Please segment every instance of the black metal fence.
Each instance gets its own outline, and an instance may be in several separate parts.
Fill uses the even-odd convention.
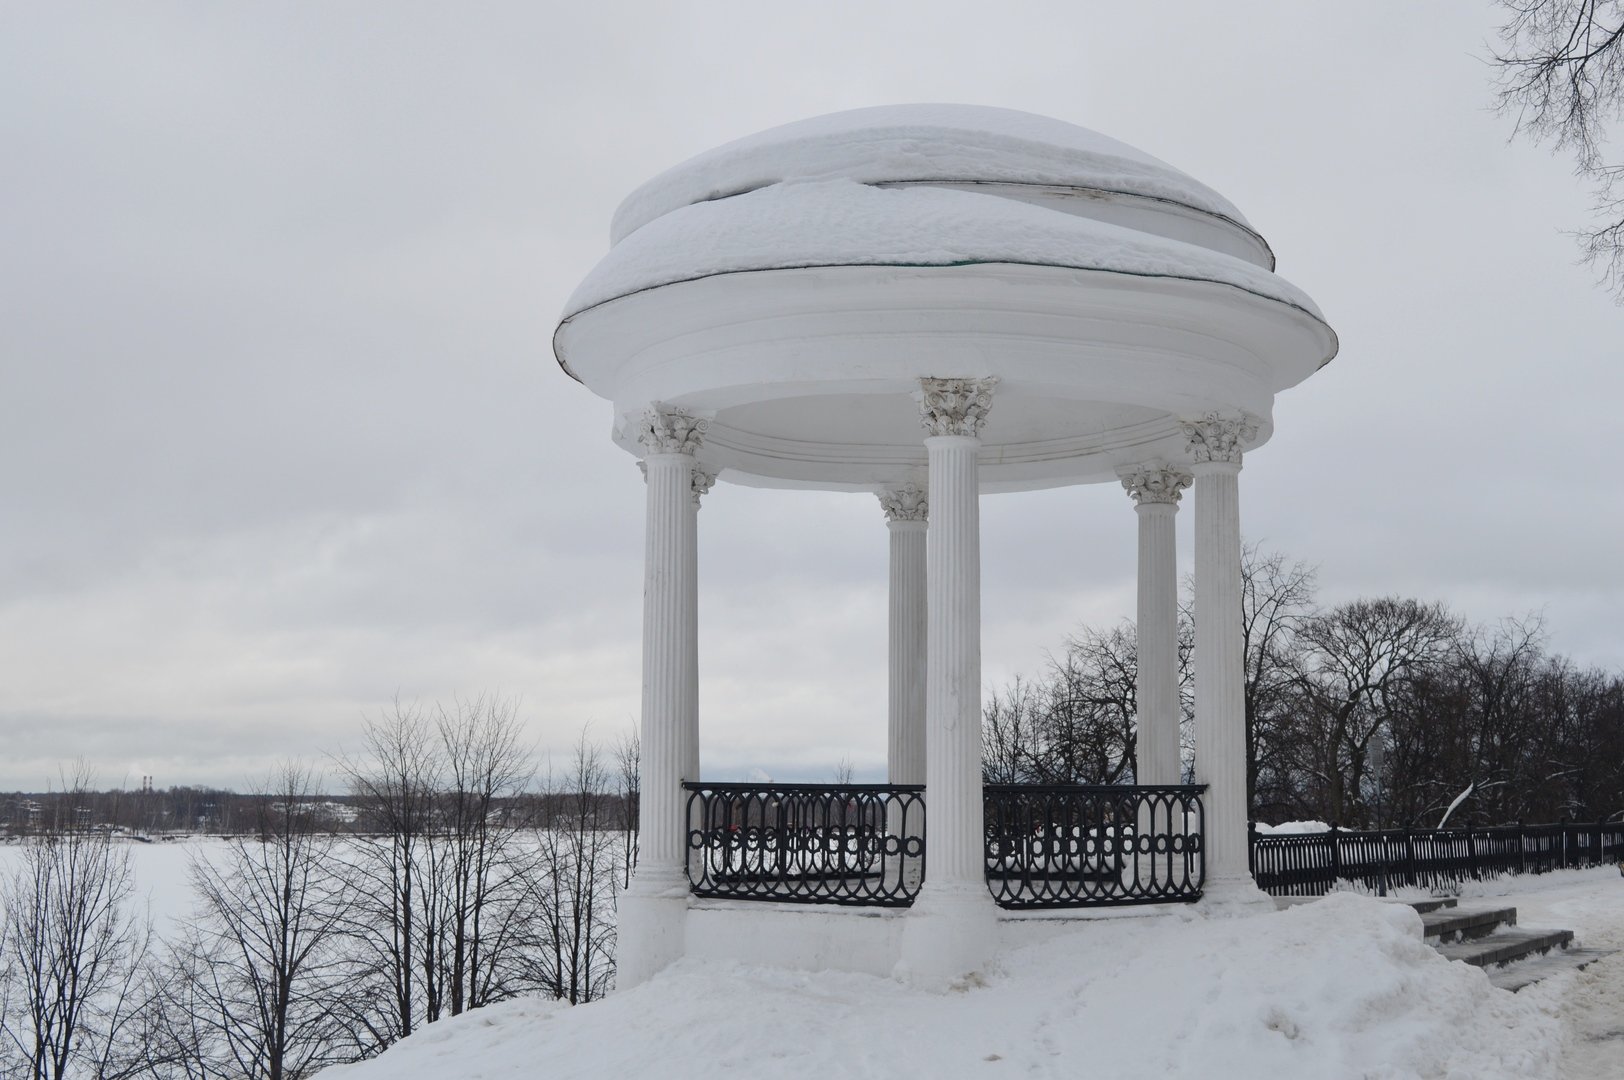
[[[694,894],[705,897],[874,906],[907,906],[914,901],[924,874],[924,789],[922,785],[726,784],[687,782],[688,876]]]
[[[1332,827],[1329,831],[1297,834],[1258,834],[1254,825],[1250,840],[1251,869],[1258,886],[1272,895],[1323,895],[1339,881],[1353,882],[1378,893],[1401,885],[1433,888],[1470,879],[1624,862],[1624,821],[1605,821],[1432,830],[1414,829],[1355,831]]]
[[[1006,908],[1020,909],[1194,901],[1200,897],[1204,879],[1202,786],[985,785],[986,881],[996,902]]]

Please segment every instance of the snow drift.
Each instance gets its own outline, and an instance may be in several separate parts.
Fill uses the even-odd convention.
[[[1002,954],[985,980],[941,996],[879,978],[684,962],[631,991],[576,1009],[536,1000],[515,1001],[433,1025],[371,1062],[328,1070],[326,1080],[436,1080],[629,1075],[668,1078],[993,1077],[1225,1078],[1258,1077],[1375,1080],[1422,1077],[1494,1080],[1554,1075],[1561,1040],[1558,1023],[1531,1000],[1492,988],[1480,970],[1446,961],[1422,942],[1418,917],[1409,908],[1351,895],[1338,895],[1280,912],[1207,918],[1198,907],[1169,914],[1072,922],[1057,936]]]

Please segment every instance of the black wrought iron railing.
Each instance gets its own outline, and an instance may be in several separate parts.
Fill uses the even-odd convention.
[[[688,782],[687,813],[688,878],[695,895],[735,899],[905,907],[913,902],[924,876],[924,786],[918,785],[761,784]]]
[[[986,881],[995,901],[1005,908],[1019,909],[1195,901],[1200,897],[1204,881],[1202,785],[1185,786],[1055,785],[985,785]]]
[[[1470,879],[1624,862],[1624,821],[1442,829],[1346,830],[1333,827],[1326,831],[1290,834],[1259,834],[1253,829],[1250,845],[1252,873],[1259,887],[1272,895],[1322,895],[1340,882],[1355,883],[1377,893],[1399,885],[1435,888]]]

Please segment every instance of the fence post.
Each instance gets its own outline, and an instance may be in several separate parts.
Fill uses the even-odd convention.
[[[1413,887],[1418,884],[1414,842],[1414,831],[1413,826],[1406,826],[1404,830],[1405,848],[1405,880],[1407,885]]]
[[[1591,864],[1599,866],[1604,864],[1604,835],[1606,819],[1602,817],[1597,820],[1595,839],[1595,845],[1592,852]]]
[[[1565,868],[1572,866],[1571,859],[1569,836],[1570,830],[1570,820],[1565,814],[1561,821],[1561,854],[1560,867]]]
[[[1255,820],[1249,819],[1247,824],[1248,838],[1248,845],[1247,849],[1249,873],[1256,879],[1256,849],[1257,833]]]
[[[1517,867],[1517,872],[1520,876],[1526,873],[1526,863],[1527,839],[1523,820],[1519,818],[1516,824],[1519,850],[1519,857]]]
[[[1469,825],[1466,830],[1469,869],[1474,880],[1481,880],[1474,833]]]
[[[1330,848],[1331,882],[1333,886],[1341,877],[1341,864],[1339,834],[1338,825],[1332,821],[1327,835],[1329,840]]]

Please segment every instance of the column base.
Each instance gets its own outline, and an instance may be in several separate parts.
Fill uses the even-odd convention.
[[[689,884],[680,870],[662,872],[640,868],[634,875],[629,887],[618,899],[616,915],[616,990],[625,990],[644,982],[684,955],[687,914],[691,899]]]
[[[931,885],[928,881],[907,915],[901,945],[901,957],[893,970],[893,977],[920,988],[943,991],[964,986],[985,970],[998,948],[997,908],[983,885]]]
[[[1253,878],[1249,875],[1209,880],[1204,883],[1202,896],[1196,907],[1205,915],[1220,917],[1235,915],[1248,915],[1279,910],[1273,898],[1257,886]]]

